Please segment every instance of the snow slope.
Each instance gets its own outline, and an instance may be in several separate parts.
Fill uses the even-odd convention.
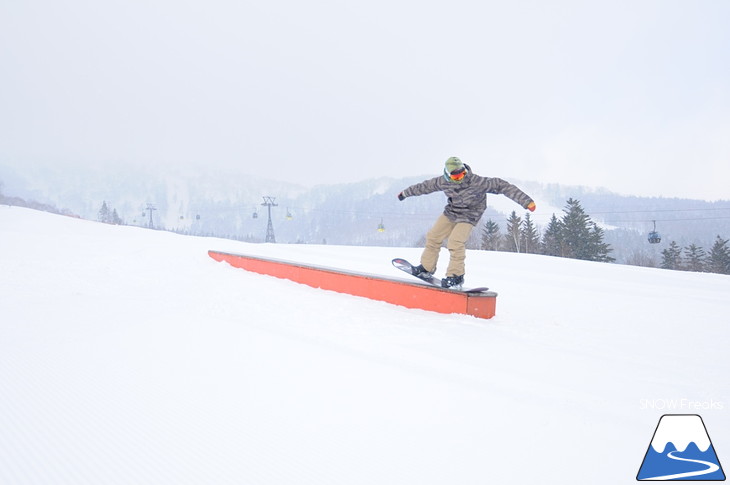
[[[236,269],[208,258],[207,249],[263,255],[402,278],[389,262],[394,255],[417,260],[418,249],[292,245],[257,245],[102,224],[18,208],[0,207],[0,484],[346,484],[633,483],[659,417],[665,413],[701,413],[721,462],[730,462],[730,297],[730,276],[686,273],[507,253],[469,252],[467,284],[487,285],[499,293],[496,318],[483,320],[463,315],[442,315],[325,291]],[[675,409],[657,409],[667,403],[678,403]]]

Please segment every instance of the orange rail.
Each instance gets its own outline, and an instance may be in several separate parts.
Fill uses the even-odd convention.
[[[470,294],[439,288],[418,283],[372,275],[353,273],[341,270],[314,266],[280,260],[221,252],[210,250],[208,255],[217,261],[224,261],[235,267],[257,273],[285,279],[304,284],[309,286],[386,302],[407,307],[448,314],[454,313],[465,314],[487,319],[495,315],[497,294],[493,292]]]

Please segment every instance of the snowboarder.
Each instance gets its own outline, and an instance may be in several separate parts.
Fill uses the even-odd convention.
[[[466,243],[473,229],[486,209],[486,193],[503,194],[531,212],[536,208],[535,202],[519,188],[499,178],[482,177],[473,173],[470,166],[464,163],[457,157],[450,157],[445,163],[443,176],[436,177],[408,187],[398,194],[398,199],[403,201],[406,197],[424,195],[442,190],[448,198],[444,211],[438,218],[426,236],[426,242],[419,265],[413,268],[414,276],[426,274],[431,275],[435,272],[441,246],[446,239],[450,255],[450,259],[445,278],[440,281],[443,288],[459,288],[463,285],[465,270]]]

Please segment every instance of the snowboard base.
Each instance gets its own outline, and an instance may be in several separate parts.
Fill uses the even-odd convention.
[[[445,288],[441,286],[441,280],[432,276],[425,277],[414,275],[412,270],[414,266],[406,260],[401,258],[396,258],[392,260],[393,266],[433,286],[443,289],[463,293],[479,293],[488,291],[489,288],[485,287],[465,288],[456,289],[454,288]]]

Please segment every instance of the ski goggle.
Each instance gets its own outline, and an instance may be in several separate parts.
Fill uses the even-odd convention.
[[[455,181],[462,181],[466,174],[466,170],[467,169],[463,168],[458,170],[457,170],[449,174],[449,178]]]

